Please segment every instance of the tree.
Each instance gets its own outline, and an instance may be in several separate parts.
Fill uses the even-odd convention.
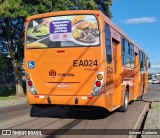
[[[55,3],[54,10],[54,11],[69,10],[80,10],[84,9],[82,10],[88,10],[86,9],[90,10],[92,9],[93,10],[98,10],[98,6],[96,4],[93,0],[59,0]]]
[[[6,47],[8,51],[11,58],[12,63],[15,76],[16,88],[16,94],[20,96],[21,95],[23,95],[22,90],[23,92],[22,85],[22,80],[21,82],[22,74],[22,69],[20,64],[22,60],[23,56],[23,44],[24,24],[24,19],[22,18],[13,19],[9,18],[5,17],[7,18],[1,18],[0,21],[0,25],[1,29],[0,34],[2,40],[1,40],[3,48]]]
[[[21,80],[22,76],[22,69],[20,65],[21,62],[23,58],[24,37],[24,29],[25,19],[27,16],[42,13],[54,11],[66,10],[70,10],[87,9],[100,10],[109,17],[111,17],[111,14],[109,6],[112,4],[111,0],[0,0],[0,17],[1,15],[0,22],[0,44],[7,48],[9,54],[11,58],[14,72],[15,76],[16,88],[16,94],[20,96],[21,95],[23,95],[22,82]]]
[[[28,15],[51,11],[53,3],[52,5],[53,0],[39,0],[35,2],[36,1],[28,0],[7,0],[3,1],[1,0],[0,3],[0,16],[1,14],[0,23],[0,42],[3,47],[7,47],[8,52],[11,58],[14,72],[15,76],[16,88],[16,92],[17,96],[21,96],[24,95],[22,85],[22,67],[20,63],[21,63],[23,56],[24,36],[24,27],[25,19]],[[50,5],[52,6],[48,6],[48,5]]]
[[[112,18],[112,14],[110,10],[110,6],[112,5],[112,0],[94,0],[97,5],[98,5],[98,9],[102,11],[107,17],[108,15],[108,18]]]

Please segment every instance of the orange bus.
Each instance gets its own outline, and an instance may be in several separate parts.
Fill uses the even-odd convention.
[[[64,106],[74,106],[101,107],[106,109],[109,111],[113,111],[117,109],[124,112],[127,110],[129,102],[143,96],[143,94],[147,92],[148,82],[148,75],[149,61],[145,52],[133,41],[115,25],[112,21],[99,11],[93,10],[77,10],[75,11],[65,11],[48,13],[31,16],[26,19],[25,40],[25,46],[24,50],[25,56],[25,66],[27,90],[27,96],[29,104],[37,106],[46,104]]]

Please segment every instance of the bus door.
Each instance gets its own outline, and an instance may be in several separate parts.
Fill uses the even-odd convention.
[[[139,92],[139,82],[140,78],[139,71],[139,58],[138,53],[135,52],[135,58],[134,62],[135,66],[134,75],[134,86],[135,84],[134,91],[134,99],[137,99],[138,95],[139,96],[138,92],[139,94],[138,90]]]
[[[106,67],[105,65],[106,71],[106,77],[105,90],[107,94],[107,103],[106,101],[107,106],[110,108],[111,111],[116,104],[116,100],[114,95],[112,94],[114,94],[114,90],[113,75],[113,54],[112,56],[113,50],[113,46],[111,49],[111,40],[110,40],[111,38],[110,29],[108,25],[106,23],[105,28],[105,33],[106,49]]]
[[[113,74],[114,89],[114,98],[116,101],[115,105],[116,104],[118,107],[121,103],[121,97],[122,93],[121,95],[122,89],[122,63],[121,54],[120,50],[121,52],[121,47],[120,42],[116,41],[118,40],[112,39],[113,55],[113,62],[114,60],[113,68],[114,76]]]

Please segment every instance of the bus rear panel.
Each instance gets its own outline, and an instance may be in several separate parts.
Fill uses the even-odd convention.
[[[98,12],[95,14],[84,14],[55,15],[50,14],[48,18],[45,14],[45,16],[40,18],[36,17],[32,17],[28,18],[27,26],[26,31],[26,41],[25,58],[26,64],[25,64],[27,83],[27,94],[28,100],[30,104],[45,104],[68,105],[80,105],[97,106],[106,107],[105,102],[105,98],[102,93],[104,80],[104,76],[102,56],[102,49],[100,41],[100,28],[99,19],[97,17]]]
[[[96,107],[94,106],[102,107],[110,111],[117,109],[124,112],[127,111],[128,103],[142,96],[148,91],[148,77],[149,59],[143,50],[113,23],[104,14],[99,11],[89,10],[78,10],[76,11],[64,11],[35,15],[27,18],[26,22],[25,39],[25,66],[27,89],[27,96],[29,104],[36,105],[44,104],[72,106],[81,106]]]

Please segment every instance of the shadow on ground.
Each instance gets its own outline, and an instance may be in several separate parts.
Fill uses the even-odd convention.
[[[78,107],[74,108],[69,106],[49,106],[43,105],[37,106],[33,105],[30,112],[30,116],[33,117],[47,117],[58,118],[62,118],[79,119],[86,119],[90,120],[103,119],[109,116],[115,112],[109,113],[107,110],[102,108],[96,107],[89,108],[81,106],[77,108]]]

